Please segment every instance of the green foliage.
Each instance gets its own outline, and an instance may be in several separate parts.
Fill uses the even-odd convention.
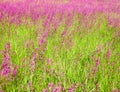
[[[34,24],[32,26],[28,25],[25,25],[21,24],[17,26],[13,24],[8,25],[6,21],[6,25],[0,25],[0,50],[3,50],[5,42],[10,42],[11,46],[11,51],[9,52],[10,58],[13,64],[19,65],[18,71],[15,79],[11,77],[11,79],[7,84],[3,84],[1,83],[3,80],[0,79],[0,83],[2,84],[2,85],[0,89],[5,90],[5,92],[19,92],[17,91],[24,92],[22,91],[31,92],[30,90],[32,90],[32,92],[36,92],[40,91],[44,88],[47,88],[48,83],[52,82],[56,85],[60,82],[61,82],[65,89],[64,88],[65,92],[70,86],[72,84],[78,83],[79,84],[76,88],[76,92],[81,92],[85,91],[88,92],[92,92],[97,89],[96,88],[96,84],[100,85],[98,89],[99,92],[109,92],[112,88],[116,88],[120,89],[119,78],[120,74],[118,68],[120,64],[119,59],[119,55],[115,54],[120,52],[119,43],[119,37],[114,37],[116,36],[112,34],[118,31],[117,30],[117,29],[107,25],[107,19],[105,18],[97,18],[94,25],[87,25],[87,23],[85,28],[83,25],[84,23],[80,24],[75,15],[75,19],[72,25],[68,28],[68,32],[64,35],[66,36],[61,36],[61,32],[65,31],[65,26],[62,21],[59,27],[53,35],[52,32],[54,32],[54,29],[49,31],[48,36],[45,43],[44,43],[39,47],[38,44],[38,38],[35,33],[36,28],[39,27]],[[37,52],[37,55],[35,61],[36,66],[33,73],[30,70],[30,61],[32,57],[32,52]],[[93,73],[93,70],[95,66],[95,61],[100,55],[100,63],[98,67],[97,68],[97,72]],[[111,51],[111,55],[109,56],[105,56],[107,55],[108,47]],[[3,56],[1,52],[0,55],[0,61],[2,61]],[[32,81],[32,85],[30,87],[28,84],[29,81]],[[25,43],[29,42],[27,47],[25,47]],[[40,50],[35,50],[38,46]],[[45,61],[50,58],[50,61]],[[112,65],[114,62],[114,66]],[[40,26],[41,28],[41,23]],[[33,41],[34,43],[31,42]],[[26,64],[25,66],[23,65]]]

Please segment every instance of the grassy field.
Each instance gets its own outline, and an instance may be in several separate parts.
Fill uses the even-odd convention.
[[[14,16],[10,17],[7,15],[0,19],[0,92],[119,92],[120,90],[120,33],[119,18],[114,21],[114,17],[111,12],[111,18],[104,12],[101,13],[96,11],[86,15],[84,14],[80,14],[76,12],[74,14],[70,13],[65,13],[62,17],[62,15],[58,13],[54,15],[50,16],[45,16],[41,15],[35,20],[30,17],[24,18],[26,17],[21,17],[21,20],[17,19],[13,22],[10,22]]]

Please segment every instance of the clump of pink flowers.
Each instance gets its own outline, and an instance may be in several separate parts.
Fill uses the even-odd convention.
[[[11,73],[13,77],[15,77],[17,73],[17,68],[15,69],[10,59],[10,57],[9,53],[11,48],[10,43],[9,41],[7,44],[5,44],[4,48],[6,49],[2,51],[3,57],[1,67],[1,71],[0,71],[2,76],[7,77],[11,76],[10,75]]]
[[[53,82],[49,82],[48,84],[48,88],[45,88],[41,91],[44,92],[62,92],[64,88],[63,87],[59,82],[56,86]]]

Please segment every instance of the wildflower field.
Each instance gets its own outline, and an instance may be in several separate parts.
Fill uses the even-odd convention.
[[[0,92],[120,92],[120,0],[0,0]]]

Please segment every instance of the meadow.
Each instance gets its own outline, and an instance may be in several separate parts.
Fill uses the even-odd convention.
[[[1,0],[0,3],[0,92],[120,92],[120,1],[118,0],[70,0],[7,0]]]

